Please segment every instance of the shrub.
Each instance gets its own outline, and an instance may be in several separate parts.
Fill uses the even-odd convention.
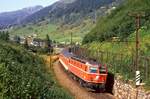
[[[46,73],[44,66],[45,65],[42,59],[37,56],[33,56],[33,55],[29,53],[25,50],[19,47],[13,46],[15,45],[5,44],[7,43],[2,44],[0,43],[0,87],[0,98],[9,99],[23,99],[21,98],[28,99],[37,99],[41,98],[52,99],[61,99],[59,98],[66,99],[71,99],[72,97],[62,89],[57,86],[51,74]]]

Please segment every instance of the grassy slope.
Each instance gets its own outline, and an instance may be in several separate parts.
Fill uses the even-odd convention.
[[[33,33],[37,34],[37,36],[41,38],[45,38],[46,34],[48,34],[57,30],[56,29],[57,27],[55,25],[51,24],[44,24],[42,23],[40,24],[41,23],[34,25],[27,25],[24,27],[16,27],[10,31],[11,33],[11,35],[16,35],[25,36],[29,36],[33,34]]]
[[[125,52],[129,55],[131,55],[134,50],[135,52],[135,33],[133,33],[128,37],[128,41],[132,41],[127,43],[129,44],[125,43],[123,43],[119,42],[121,43],[117,42],[119,43],[115,42],[109,42],[105,41],[100,43],[101,42],[95,42],[87,44],[90,45],[91,50],[92,49],[98,49],[102,51],[106,51],[116,53],[123,53]],[[144,52],[143,54],[147,56],[150,56],[150,40],[149,42],[150,38],[150,30],[146,30],[142,29],[141,31],[140,29],[140,51]]]
[[[106,60],[107,54],[108,53],[103,54],[103,60],[100,59],[102,58],[97,59],[104,63],[109,63],[113,66],[110,67],[108,66],[110,72],[116,73],[116,72],[122,75],[124,80],[128,80],[130,79],[134,80],[135,75],[135,71],[134,66],[132,63],[132,56],[134,59],[135,51],[135,42],[124,43],[110,42],[101,42],[103,43],[97,42],[92,42],[94,43],[90,43],[83,46],[87,47],[90,50],[92,50],[94,56],[94,52],[98,51],[99,50],[105,52],[114,53],[116,53],[109,56],[109,60]],[[150,55],[150,29],[148,30],[143,29],[141,30],[140,31],[140,53],[143,55],[141,56],[149,57]],[[150,78],[146,78],[146,77],[145,73],[150,72],[150,68],[146,66],[150,66],[145,64],[147,60],[140,58],[140,65],[139,67],[141,72],[141,76],[143,80],[144,83],[146,83],[146,89],[150,90]],[[129,41],[135,41],[135,33],[132,33],[128,38]],[[122,54],[123,56],[123,57],[121,62],[116,60],[121,56],[118,55]],[[146,67],[148,69],[145,71]],[[150,75],[148,74],[149,76],[147,77],[150,77]],[[150,64],[150,62],[147,63]],[[114,57],[115,55],[115,59]]]
[[[88,33],[83,40],[83,43],[88,43],[84,45],[93,51],[91,52],[95,52],[99,50],[106,52],[111,52],[121,54],[125,55],[124,56],[124,58],[121,64],[121,68],[119,65],[118,67],[118,61],[114,61],[114,57],[110,56],[108,61],[113,64],[113,67],[116,66],[116,71],[122,74],[125,79],[135,79],[133,78],[135,75],[135,70],[131,71],[134,66],[132,65],[127,66],[128,62],[130,63],[132,59],[131,58],[135,53],[135,42],[123,43],[111,42],[110,38],[117,36],[121,38],[122,41],[122,39],[126,39],[129,41],[135,41],[135,24],[134,26],[135,19],[128,16],[129,13],[134,12],[143,11],[147,13],[145,14],[150,14],[147,12],[149,8],[150,10],[150,1],[148,0],[127,0],[129,1],[125,3],[109,15],[98,21],[97,25],[93,29],[93,30]],[[140,30],[140,53],[144,56],[150,56],[150,24],[150,17],[146,17],[145,19],[142,19],[142,26]],[[147,85],[146,87],[149,89],[148,87],[150,86],[150,80],[149,78],[145,80],[145,68],[147,67],[141,67],[144,65],[140,65],[141,75],[144,79],[144,83],[145,81]],[[150,67],[149,69],[146,71],[150,71]],[[113,68],[113,72],[114,72],[114,68]],[[142,64],[142,62],[139,63]]]
[[[28,36],[34,34],[32,33],[36,33],[37,34],[39,38],[45,39],[47,33],[48,34],[49,34],[51,38],[51,39],[61,42],[70,42],[71,31],[73,35],[73,41],[76,42],[81,42],[84,37],[84,35],[88,33],[90,31],[91,27],[93,27],[96,25],[94,24],[93,24],[91,20],[84,20],[81,24],[77,25],[74,26],[74,24],[68,25],[67,24],[62,26],[61,26],[58,24],[56,25],[48,23],[49,24],[45,24],[45,22],[41,22],[35,25],[28,25],[24,27],[17,27],[11,30],[10,29],[11,35],[15,35]]]
[[[67,99],[72,99],[73,97],[63,89],[58,86],[55,81],[51,73],[47,73],[44,67],[45,67],[42,59],[37,56],[35,56],[23,49],[22,47],[1,41],[0,44],[0,79],[1,77],[0,84],[0,98],[3,99],[8,99],[13,98],[11,99],[22,98],[44,98],[42,97],[49,99],[62,99],[60,98]]]
[[[97,24],[95,28],[90,32],[86,35],[83,41],[85,43],[93,41],[102,41],[107,40],[107,39],[112,37],[117,36],[123,39],[129,36],[135,29],[135,22],[134,18],[130,17],[129,14],[130,13],[137,12],[141,12],[141,11],[145,12],[146,15],[149,14],[150,5],[150,1],[148,0],[126,0],[126,2],[115,10],[109,15],[105,17],[102,18],[104,19],[100,19]],[[142,25],[148,26],[149,28],[150,20],[148,16],[147,18],[142,20]]]

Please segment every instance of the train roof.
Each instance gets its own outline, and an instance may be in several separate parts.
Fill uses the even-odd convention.
[[[64,56],[69,57],[80,62],[84,64],[88,64],[91,65],[89,64],[94,65],[99,65],[99,64],[96,60],[92,59],[85,59],[80,57],[76,55],[71,52],[71,53],[66,49],[65,49],[61,52]]]

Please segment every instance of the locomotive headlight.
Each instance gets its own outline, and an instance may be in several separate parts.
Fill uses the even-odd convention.
[[[97,76],[96,75],[95,80],[98,80],[99,78],[99,76]]]

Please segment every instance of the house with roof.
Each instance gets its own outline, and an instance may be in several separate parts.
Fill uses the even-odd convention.
[[[34,38],[31,43],[32,46],[41,47],[45,47],[46,45],[46,41],[38,38]]]

